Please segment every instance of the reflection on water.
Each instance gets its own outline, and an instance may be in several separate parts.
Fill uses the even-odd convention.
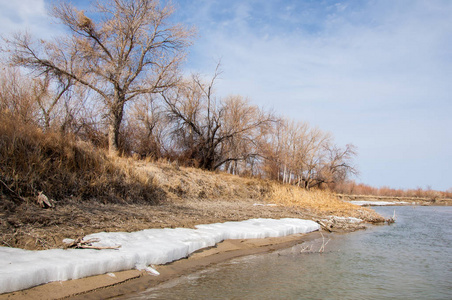
[[[170,282],[148,290],[142,293],[128,296],[129,299],[389,299],[452,299],[452,231],[451,227],[452,207],[426,207],[405,206],[401,207],[380,207],[375,209],[380,213],[391,217],[395,208],[398,222],[390,226],[377,226],[365,231],[342,235],[332,235],[324,253],[316,252],[322,244],[322,239],[312,242],[312,253],[302,252],[306,245],[299,245],[292,248],[268,254],[240,258]]]

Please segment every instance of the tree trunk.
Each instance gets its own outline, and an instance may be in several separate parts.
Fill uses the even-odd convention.
[[[110,116],[109,123],[108,138],[109,154],[116,157],[119,153],[119,138],[120,128],[123,116],[124,105],[125,101],[124,101],[123,97],[118,97],[114,104],[110,109]]]
[[[47,132],[49,131],[50,125],[50,113],[43,110],[44,120],[44,131]]]

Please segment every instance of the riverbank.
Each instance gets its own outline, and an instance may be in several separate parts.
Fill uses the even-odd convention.
[[[452,206],[452,199],[448,198],[437,198],[415,197],[404,197],[386,196],[364,195],[353,195],[337,194],[337,197],[342,200],[355,204],[362,205],[376,206],[383,205],[411,205],[434,206]],[[361,202],[363,204],[357,204]]]
[[[131,157],[111,157],[83,142],[56,136],[49,138],[29,136],[24,131],[22,139],[17,138],[17,133],[11,134],[12,152],[1,156],[15,158],[6,160],[0,174],[0,244],[3,255],[0,260],[2,264],[3,292],[14,291],[49,282],[89,276],[117,270],[138,269],[135,262],[110,269],[98,270],[99,258],[105,266],[110,262],[104,257],[90,258],[92,266],[96,271],[79,272],[79,266],[86,269],[86,262],[76,261],[75,271],[62,255],[59,260],[64,266],[49,271],[49,253],[63,253],[65,239],[80,240],[88,235],[102,232],[128,234],[147,229],[177,228],[192,229],[202,224],[220,223],[261,218],[273,219],[292,218],[307,220],[320,220],[329,216],[352,217],[371,223],[385,222],[383,218],[370,209],[360,207],[340,200],[330,192],[318,190],[307,191],[296,186],[284,185],[274,181],[236,176],[221,172],[210,172],[194,168],[179,166],[176,162],[143,160]],[[29,261],[29,256],[42,256],[42,259]],[[76,255],[89,256],[84,249]],[[162,263],[183,258],[185,254]],[[25,277],[15,275],[17,269]],[[23,250],[44,250],[28,252]],[[16,258],[18,252],[21,259]]]
[[[259,239],[245,239],[227,240],[220,243],[215,246],[195,252],[187,258],[183,259],[164,265],[155,266],[155,268],[161,275],[155,276],[145,271],[132,270],[105,274],[74,280],[59,282],[54,282],[21,291],[0,295],[0,299],[59,299],[63,298],[76,299],[102,299],[125,295],[145,290],[149,288],[172,279],[198,271],[210,266],[235,258],[243,256],[271,252],[276,250],[288,248],[298,244],[321,238],[321,234],[317,232],[305,234],[296,234],[284,237]]]
[[[193,228],[197,225],[231,221],[240,221],[255,218],[297,218],[313,220],[317,220],[329,215],[351,216],[362,219],[368,222],[381,222],[385,220],[370,209],[349,205],[356,208],[351,211],[327,210],[322,212],[316,211],[310,208],[278,205],[253,199],[212,200],[202,199],[168,201],[160,205],[130,204],[106,204],[87,201],[82,203],[76,202],[58,206],[52,209],[42,209],[33,205],[18,207],[14,213],[0,212],[1,226],[2,246],[20,248],[31,250],[40,250],[64,247],[63,239],[68,238],[76,239],[97,232],[117,232],[121,231],[130,232],[153,228]]]
[[[296,218],[270,219],[252,219],[247,221],[197,225],[195,229],[178,228],[174,229],[154,229],[135,232],[100,233],[86,236],[86,240],[93,240],[92,246],[99,250],[86,249],[30,251],[0,247],[1,257],[0,292],[14,292],[9,294],[4,294],[2,299],[8,299],[8,297],[23,298],[55,299],[72,295],[82,294],[142,277],[147,274],[158,275],[158,279],[147,279],[143,286],[147,287],[197,270],[206,266],[240,256],[266,252],[289,247],[312,238],[319,238],[319,234],[306,234],[317,230],[329,223],[334,230],[327,231],[352,231],[363,228],[363,221],[355,218],[332,217],[315,222]],[[112,273],[117,271],[135,269],[131,271]],[[80,280],[68,280],[68,279],[84,278]]]
[[[255,218],[297,218],[313,220],[329,216],[355,217],[370,222],[384,222],[383,218],[370,209],[356,206],[340,200],[331,193],[317,190],[307,191],[295,186],[283,185],[273,181],[251,178],[245,178],[220,172],[209,172],[194,168],[181,167],[176,164],[165,162],[149,162],[127,158],[115,158],[111,163],[119,170],[126,170],[131,184],[127,189],[133,191],[136,183],[133,178],[141,178],[142,182],[151,182],[155,193],[160,195],[159,202],[135,201],[126,197],[119,201],[108,201],[102,198],[93,198],[83,199],[77,196],[54,199],[52,208],[44,208],[37,204],[34,198],[30,197],[14,204],[9,194],[0,194],[0,198],[3,208],[0,212],[0,246],[36,250],[59,248],[63,247],[63,239],[68,238],[76,239],[92,233],[103,231],[108,232],[124,231],[129,232],[152,228],[192,228],[196,225],[230,221],[240,221]],[[50,195],[47,190],[43,193]]]

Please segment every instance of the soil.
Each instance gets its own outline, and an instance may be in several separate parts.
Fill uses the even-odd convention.
[[[132,204],[103,204],[96,202],[66,201],[65,205],[58,205],[54,208],[44,209],[34,204],[22,205],[12,210],[4,210],[0,212],[0,246],[15,247],[32,250],[37,250],[63,247],[63,238],[78,238],[92,233],[104,231],[106,232],[121,231],[131,232],[151,228],[172,228],[181,227],[192,228],[196,225],[229,221],[239,221],[254,218],[281,218],[290,217],[308,219],[316,219],[323,216],[314,215],[309,210],[279,206],[256,205],[256,199],[218,200],[195,199],[197,200],[183,200],[167,201],[160,205]]]

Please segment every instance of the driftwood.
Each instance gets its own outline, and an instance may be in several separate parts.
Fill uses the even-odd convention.
[[[344,231],[348,232],[366,228],[367,227],[361,223],[363,222],[357,223],[356,223],[346,218],[338,218],[332,217],[328,219],[314,219],[314,221],[318,223],[321,227],[324,230],[328,232],[333,232]]]
[[[315,220],[315,222],[316,222],[320,225],[323,230],[330,232],[332,232],[331,227],[332,229],[332,225],[330,224],[326,225],[326,224],[319,220]]]
[[[325,237],[321,231],[320,233],[322,237],[322,244],[319,249],[318,252],[319,253],[323,253],[325,250],[325,246],[329,243],[331,239],[326,240]],[[313,244],[309,244],[311,245],[302,246],[302,248],[300,251],[300,253],[318,253],[315,251],[313,251]]]
[[[394,211],[393,216],[385,220],[388,224],[391,224],[396,222],[396,217],[395,208]]]
[[[325,249],[325,247],[329,242],[332,239],[328,239],[325,243],[325,238],[322,232],[320,232],[322,237],[322,245],[319,250],[319,253],[323,253]]]
[[[52,203],[51,202],[46,195],[44,195],[42,191],[37,193],[39,194],[38,195],[36,200],[39,205],[43,208],[48,208],[53,207]]]
[[[82,239],[84,238],[78,238],[76,239],[68,242],[64,241],[66,244],[65,248],[68,249],[68,248],[79,249],[93,249],[97,250],[110,249],[118,249],[122,246],[119,245],[115,246],[93,246],[92,243],[99,242],[100,240],[96,238],[85,240]]]

